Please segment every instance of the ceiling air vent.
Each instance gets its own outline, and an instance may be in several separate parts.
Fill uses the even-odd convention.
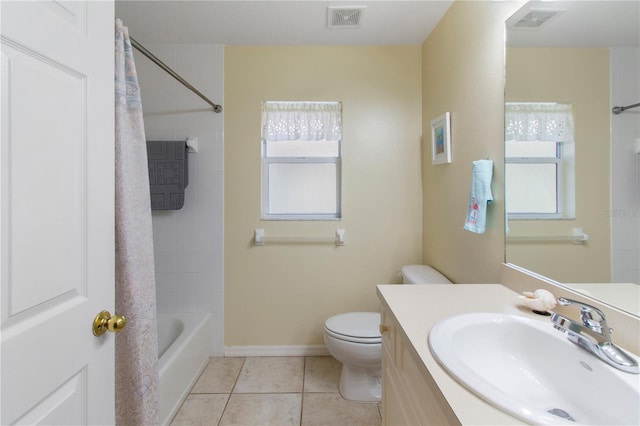
[[[550,20],[554,17],[563,12],[563,10],[553,9],[531,9],[528,13],[517,20],[515,20],[511,23],[511,27],[519,29],[529,29],[534,30],[539,28]]]
[[[330,7],[328,9],[328,28],[356,28],[361,26],[361,19],[367,6],[360,6],[346,7],[342,6],[338,7]]]

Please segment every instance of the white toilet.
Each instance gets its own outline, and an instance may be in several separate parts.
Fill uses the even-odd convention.
[[[406,265],[401,268],[400,275],[404,284],[451,284],[451,281],[444,276],[440,272],[429,266],[423,265]]]
[[[344,399],[367,402],[376,402],[381,400],[382,393],[381,380],[381,335],[379,329],[381,315],[377,312],[350,312],[332,316],[325,321],[325,329],[324,338],[327,349],[332,356],[343,364],[339,385],[339,389]],[[431,267],[423,265],[409,265],[402,267],[400,274],[404,284],[438,284],[451,283],[448,279]]]

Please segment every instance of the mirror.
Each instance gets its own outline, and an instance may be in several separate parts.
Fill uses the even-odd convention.
[[[547,277],[561,284],[635,315],[640,314],[640,105],[614,115],[611,108],[632,106],[640,101],[640,1],[529,1],[506,22],[507,42],[505,100],[505,170],[507,217],[505,261]],[[547,130],[544,137],[531,130],[537,126]]]

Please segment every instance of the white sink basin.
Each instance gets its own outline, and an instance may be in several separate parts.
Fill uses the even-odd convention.
[[[457,381],[494,406],[528,423],[537,424],[559,424],[640,425],[640,376],[617,370],[567,340],[564,334],[554,329],[551,323],[519,316],[494,313],[474,313],[451,317],[441,320],[431,329],[428,339],[431,351],[436,359]]]

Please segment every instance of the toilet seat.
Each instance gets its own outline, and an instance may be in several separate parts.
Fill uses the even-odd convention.
[[[353,343],[374,344],[381,343],[381,335],[379,331],[380,318],[380,314],[376,312],[351,312],[333,316],[327,319],[325,323],[325,330],[328,335],[338,339]]]

